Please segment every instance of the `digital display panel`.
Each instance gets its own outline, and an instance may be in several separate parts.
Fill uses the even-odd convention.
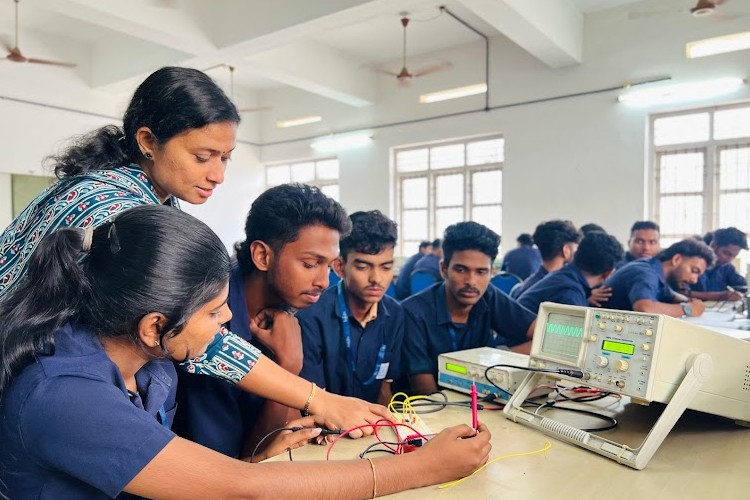
[[[449,371],[465,375],[468,373],[467,368],[463,366],[451,363],[446,363],[445,368]]]
[[[540,352],[558,357],[575,363],[577,362],[582,343],[584,328],[584,317],[580,316],[558,313],[551,313],[547,315],[544,327],[544,336]]]
[[[630,355],[634,354],[635,347],[633,344],[613,341],[609,340],[604,340],[602,344],[602,350],[605,351],[613,352]]]

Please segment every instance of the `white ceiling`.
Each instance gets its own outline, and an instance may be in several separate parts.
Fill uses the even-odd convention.
[[[91,88],[114,91],[131,88],[150,72],[163,65],[184,65],[204,69],[228,89],[229,72],[224,65],[235,65],[235,87],[237,94],[289,86],[357,107],[375,104],[378,69],[395,73],[400,69],[403,31],[399,20],[404,12],[412,19],[407,32],[407,65],[412,71],[447,60],[440,54],[455,47],[478,42],[481,38],[448,14],[441,13],[441,5],[489,37],[506,37],[550,67],[557,68],[585,64],[582,53],[586,16],[618,15],[618,23],[661,23],[666,31],[674,19],[680,26],[697,0],[328,0],[323,2],[300,0],[20,0],[20,47],[25,56],[78,62],[76,69],[50,68],[50,72],[77,71]],[[750,16],[750,0],[727,0],[712,18],[695,19],[695,23],[722,23],[722,16]],[[13,44],[14,0],[0,0],[0,39],[6,44]],[[6,75],[13,63],[0,61]]]

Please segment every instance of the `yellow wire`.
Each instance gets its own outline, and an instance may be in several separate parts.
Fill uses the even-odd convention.
[[[504,459],[509,458],[532,455],[545,452],[551,448],[551,442],[546,442],[543,448],[534,451],[511,454],[506,455],[494,458],[490,460],[482,466],[476,470],[470,475],[460,479],[447,483],[438,486],[439,489],[449,488],[458,484],[478,473],[486,467],[493,463]]]

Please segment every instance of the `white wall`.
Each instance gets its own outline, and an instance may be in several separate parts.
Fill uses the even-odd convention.
[[[348,210],[370,209],[391,210],[393,193],[389,181],[391,148],[410,144],[499,132],[506,138],[503,192],[504,208],[503,215],[504,251],[512,247],[519,232],[532,232],[538,222],[555,218],[571,219],[578,225],[597,222],[625,242],[631,223],[647,216],[648,175],[647,128],[649,113],[711,105],[750,99],[750,91],[747,87],[725,98],[673,106],[635,109],[615,101],[620,91],[611,91],[374,130],[372,147],[340,154],[341,201]],[[689,37],[666,32],[658,21],[628,21],[616,11],[588,17],[582,66],[551,70],[501,36],[491,40],[490,107],[603,89],[666,75],[676,82],[693,81],[730,76],[748,77],[747,51],[696,60],[684,59],[684,42],[712,35],[717,23],[705,23]],[[339,104],[317,109],[325,121],[296,132],[300,138],[423,117],[430,114],[447,114],[484,108],[484,97],[474,97],[426,106],[417,104],[417,95],[424,91],[481,81],[483,44],[467,45],[446,58],[454,63],[454,70],[437,73],[414,83],[410,89],[398,89],[390,80],[382,80],[376,109],[362,110],[342,109]],[[278,161],[314,156],[307,140],[262,147],[262,161]],[[299,91],[282,89],[269,92],[269,96],[280,105],[303,102]],[[263,142],[290,139],[267,122],[261,130]],[[314,97],[308,100],[303,114],[311,112],[310,104],[321,105]],[[686,23],[698,22],[687,15]]]
[[[376,129],[372,146],[339,154],[342,204],[350,211],[377,208],[390,214],[392,205],[390,179],[391,148],[411,144],[499,132],[506,137],[503,226],[505,250],[512,245],[517,234],[531,231],[542,219],[569,218],[578,224],[597,222],[625,241],[631,222],[645,216],[647,181],[647,125],[649,113],[750,99],[748,87],[726,98],[665,108],[633,109],[617,103],[614,91]],[[746,31],[746,21],[703,21],[684,16],[684,24],[693,23],[690,36],[680,34],[680,25],[666,30],[657,18],[628,21],[624,12],[613,10],[587,16],[582,65],[552,70],[501,36],[492,39],[490,87],[491,107],[605,88],[668,74],[676,82],[731,76],[749,77],[747,51],[696,60],[684,59],[685,41],[712,36],[718,31]],[[229,246],[242,236],[242,228],[249,204],[264,187],[262,163],[321,157],[309,148],[310,138],[335,132],[483,108],[483,96],[424,106],[416,103],[419,93],[483,80],[483,44],[478,41],[440,56],[453,62],[455,68],[415,80],[409,88],[400,88],[391,77],[381,76],[376,107],[353,108],[296,90],[278,89],[267,92],[262,101],[274,104],[274,115],[322,114],[323,123],[286,130],[275,129],[271,116],[246,116],[239,138],[268,145],[256,149],[242,142],[227,173],[226,182],[206,205],[184,208],[209,223]],[[5,153],[0,172],[27,172],[36,169],[42,158],[55,150],[62,139],[113,120],[0,100],[0,148]],[[60,81],[40,82],[33,69],[20,65],[0,65],[0,94],[121,117],[128,96],[107,96],[90,90],[73,72],[59,71]]]
[[[258,162],[256,148],[239,142],[232,156],[232,160],[228,166],[223,184],[217,187],[213,196],[205,203],[201,205],[191,205],[185,202],[181,203],[183,210],[198,218],[208,224],[221,239],[231,254],[234,243],[244,239],[244,223],[252,201],[264,190],[264,172],[262,165]]]

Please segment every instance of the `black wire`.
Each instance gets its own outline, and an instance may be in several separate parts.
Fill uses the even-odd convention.
[[[587,432],[593,432],[610,430],[616,428],[618,424],[617,420],[613,417],[587,410],[557,406],[555,401],[550,401],[540,406],[536,411],[537,414],[546,409],[551,408],[583,414],[605,421],[610,422],[610,424],[606,426],[597,428],[583,428],[579,430]]]
[[[387,448],[383,449],[372,449],[381,445],[401,446],[408,443],[406,441],[402,442],[392,442],[378,441],[378,442],[371,444],[365,448],[365,450],[359,454],[360,459],[364,458],[365,455],[372,452],[387,452],[392,454],[396,454],[396,452],[392,450]]]
[[[294,428],[289,428],[283,427],[271,431],[267,434],[258,442],[254,448],[250,458],[251,462],[262,443],[271,436],[278,432],[287,431],[294,431]],[[290,450],[290,461],[291,459],[291,448]]]
[[[446,406],[471,407],[471,401],[458,401],[456,402],[448,401],[447,395],[441,391],[437,391],[427,395],[428,398],[439,395],[443,398],[443,401],[437,401],[433,399],[421,400],[410,404],[410,407],[429,407],[438,406],[438,408],[415,411],[416,414],[427,414],[442,411]],[[496,395],[490,394],[478,399],[477,410],[485,410],[484,405],[478,403],[480,402],[490,402],[496,399]],[[393,402],[394,409],[403,409],[404,403],[401,401]]]

